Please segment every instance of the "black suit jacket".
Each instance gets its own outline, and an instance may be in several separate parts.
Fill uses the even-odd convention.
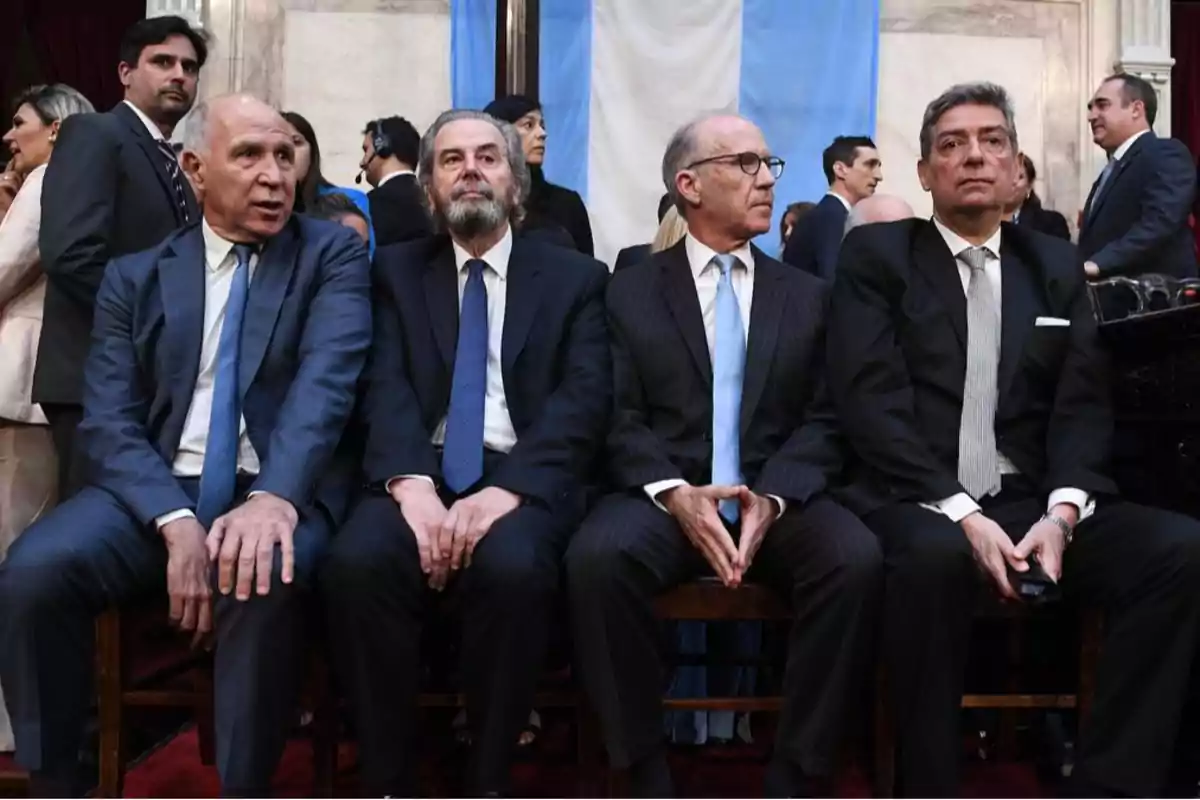
[[[1020,209],[1016,222],[1018,226],[1068,241],[1071,237],[1068,224],[1064,216],[1057,212],[1027,203]]]
[[[620,250],[614,263],[613,268],[614,272],[633,266],[645,260],[650,257],[652,245],[648,243],[626,247]]]
[[[297,216],[265,246],[256,267],[245,313],[239,369],[246,432],[262,464],[251,490],[273,492],[302,509],[319,498],[335,521],[341,516],[353,471],[329,469],[355,402],[355,392],[371,339],[368,254],[356,234],[338,225]],[[159,515],[195,505],[171,471],[198,377],[204,312],[206,264],[202,231],[195,223],[153,249],[114,260],[106,272],[96,300],[96,325],[86,369],[85,415],[78,432],[79,452],[87,458],[90,483],[111,492],[147,526]]]
[[[581,513],[584,490],[608,424],[613,379],[602,297],[609,273],[604,265],[579,253],[526,237],[515,237],[508,267],[502,365],[507,403],[518,444],[484,480],[554,509]],[[449,237],[441,236],[380,249],[376,254],[374,274],[375,335],[361,407],[366,439],[364,469],[368,483],[380,484],[398,475],[424,474],[441,483],[441,460],[430,439],[448,410],[456,349],[459,306],[456,263]]]
[[[911,220],[860,227],[844,239],[831,305],[829,342],[830,388],[843,428],[857,455],[846,503],[860,515],[895,502],[934,502],[964,491],[957,479],[958,441],[966,370],[967,302],[955,259],[931,220]],[[1095,493],[1116,493],[1108,472],[1112,429],[1107,362],[1100,347],[1079,258],[1072,244],[1005,223],[1001,233],[1002,329],[995,428],[998,447],[1022,474],[1046,493],[1065,486]],[[1069,326],[1035,326],[1037,316],[1069,320]]]
[[[787,263],[800,268],[813,275],[829,280],[833,279],[848,212],[842,200],[827,193],[816,206],[801,217],[795,226],[784,250],[783,260]]]
[[[609,471],[617,489],[640,492],[647,483],[679,478],[695,485],[710,485],[712,466],[712,368],[698,297],[684,242],[612,276],[607,296],[613,354],[616,409],[608,442]],[[740,448],[744,481],[756,492],[801,504],[826,488],[828,476],[840,467],[841,453],[825,390],[824,348],[827,288],[820,280],[784,265],[753,247],[755,265],[754,286],[741,406]]]
[[[1079,239],[1079,249],[1084,260],[1095,262],[1104,277],[1150,273],[1161,273],[1179,277],[1195,277],[1197,273],[1195,242],[1187,223],[1196,191],[1196,172],[1191,156],[1183,142],[1158,137],[1151,131],[1138,138],[1118,163],[1101,193],[1096,197],[1096,183],[1089,195]]]
[[[422,194],[415,175],[398,175],[367,194],[376,247],[423,238],[432,234],[431,221],[423,203]]]
[[[73,115],[63,122],[44,180],[39,241],[42,268],[48,278],[43,321],[33,384],[33,401],[79,405],[82,395],[83,366],[87,355],[96,294],[109,259],[153,247],[183,223],[163,158],[146,127],[131,108],[122,103],[107,113]],[[182,181],[192,221],[200,216],[189,183]]]

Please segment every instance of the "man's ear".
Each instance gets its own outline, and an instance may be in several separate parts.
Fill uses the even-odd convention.
[[[925,160],[922,159],[917,162],[917,172],[919,180],[923,190],[927,192],[930,191],[930,185],[927,179],[927,171],[930,167]]]
[[[676,174],[675,182],[676,194],[689,205],[699,206],[701,202],[700,197],[701,184],[698,172],[690,170],[682,170]]]
[[[185,172],[189,180],[198,192],[204,187],[204,163],[202,158],[198,154],[193,151],[184,149],[180,157],[181,169]]]

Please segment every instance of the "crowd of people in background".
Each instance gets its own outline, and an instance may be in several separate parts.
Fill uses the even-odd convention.
[[[932,196],[933,218],[918,220],[907,200],[880,192],[886,167],[869,136],[839,135],[821,155],[828,194],[787,205],[778,226],[778,259],[755,243],[772,232],[776,182],[786,168],[753,122],[731,114],[700,115],[678,129],[663,153],[664,192],[653,242],[628,244],[610,268],[595,259],[589,214],[579,194],[544,177],[548,122],[535,98],[502,96],[481,110],[447,110],[423,135],[402,115],[365,122],[357,190],[327,180],[313,125],[243,94],[196,102],[208,41],[177,16],[136,23],[117,54],[125,101],[102,113],[68,85],[34,86],[15,97],[0,200],[0,751],[15,749],[39,796],[79,796],[78,755],[92,697],[93,619],[105,609],[166,593],[172,622],[198,644],[215,645],[217,765],[226,794],[264,796],[295,716],[315,596],[323,601],[339,685],[352,717],[365,792],[412,794],[424,626],[447,611],[459,617],[463,710],[454,726],[471,751],[464,792],[502,795],[514,747],[534,741],[541,719],[531,707],[560,604],[568,604],[576,675],[599,716],[610,763],[628,771],[635,796],[671,796],[661,701],[665,681],[653,598],[698,574],[734,587],[753,579],[775,587],[793,608],[781,715],[764,792],[787,797],[827,789],[881,634],[898,737],[899,788],[907,795],[948,796],[957,792],[958,715],[978,573],[993,592],[1015,600],[1021,575],[1035,571],[1108,616],[1095,708],[1081,738],[1074,782],[1089,797],[1163,792],[1187,697],[1200,685],[1200,522],[1121,500],[1109,472],[1112,411],[1086,281],[1151,273],[1195,278],[1198,264],[1189,225],[1197,172],[1186,146],[1153,133],[1158,98],[1144,79],[1121,73],[1103,81],[1086,106],[1095,142],[1109,157],[1075,224],[1042,204],[1006,90],[989,83],[958,84],[930,102],[919,128],[921,186]],[[733,738],[734,717],[709,717],[711,736]]]

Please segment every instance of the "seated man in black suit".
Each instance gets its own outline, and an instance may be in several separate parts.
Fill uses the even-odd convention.
[[[831,391],[844,429],[859,457],[846,500],[882,540],[887,578],[884,619],[885,658],[897,733],[899,786],[905,796],[957,795],[960,706],[975,592],[981,570],[994,590],[1012,600],[1022,575],[1038,564],[1068,595],[1105,612],[1107,620],[1094,707],[1076,752],[1075,777],[1082,796],[1153,796],[1162,790],[1200,628],[1200,524],[1182,516],[1120,501],[1108,472],[1112,421],[1107,373],[1076,251],[1070,243],[1000,221],[1014,176],[1017,140],[1008,94],[992,83],[954,86],[927,106],[921,127],[920,179],[932,196],[935,218],[863,226],[845,238],[832,299],[828,337]]]
[[[783,711],[766,789],[771,796],[796,796],[810,780],[830,778],[845,721],[862,689],[881,582],[879,545],[861,522],[826,495],[827,480],[841,465],[839,444],[825,393],[824,341],[827,288],[820,280],[779,263],[749,243],[752,237],[770,230],[774,186],[784,162],[771,154],[758,128],[740,117],[714,116],[683,126],[669,143],[662,165],[667,188],[687,219],[689,232],[681,243],[613,276],[607,296],[613,350],[616,408],[608,443],[609,470],[617,491],[600,501],[573,540],[566,556],[574,635],[583,684],[601,721],[611,763],[630,770],[634,796],[656,797],[673,793],[662,742],[663,671],[653,604],[655,596],[688,579],[707,574],[734,588],[747,579],[765,580],[790,600],[794,609]]]
[[[365,127],[360,178],[364,176],[373,189],[368,194],[371,221],[375,234],[377,247],[431,236],[432,228],[415,172],[419,152],[420,136],[410,121],[397,115],[370,121]]]
[[[1140,77],[1120,73],[1104,80],[1088,104],[1088,119],[1095,143],[1104,149],[1110,160],[1093,186],[1085,206],[1078,244],[1089,279],[1159,272],[1177,277],[1196,277],[1197,271],[1195,241],[1187,223],[1196,191],[1196,175],[1193,159],[1185,144],[1175,139],[1158,137],[1152,130],[1158,106],[1154,87]]]
[[[783,254],[783,261],[824,279],[832,281],[848,213],[855,204],[874,193],[882,178],[880,157],[873,141],[867,136],[838,136],[823,153],[823,168],[830,190],[815,207],[799,219],[787,241]]]
[[[438,118],[422,140],[419,174],[442,236],[379,250],[375,267],[375,339],[361,408],[366,440],[364,468],[369,487],[336,539],[323,577],[337,666],[356,722],[364,792],[408,796],[415,789],[416,697],[421,686],[420,639],[430,601],[444,589],[460,612],[462,679],[473,746],[464,789],[474,796],[505,792],[510,756],[531,708],[560,584],[560,563],[570,535],[582,515],[585,484],[601,444],[611,405],[611,367],[602,299],[608,271],[592,258],[531,237],[513,236],[530,182],[516,129],[478,111],[450,111]]]
[[[75,770],[93,689],[94,618],[107,607],[164,593],[170,597],[170,619],[200,640],[215,629],[216,762],[225,796],[264,796],[295,719],[295,704],[307,661],[305,592],[315,581],[317,563],[344,507],[347,476],[329,468],[351,410],[371,337],[367,250],[353,233],[332,223],[291,216],[295,186],[294,151],[288,126],[275,110],[249,97],[233,95],[196,107],[183,162],[203,192],[202,219],[151,249],[111,261],[97,295],[95,327],[85,375],[84,418],[77,434],[88,480],[83,489],[19,536],[0,568],[0,673],[16,733],[18,762],[32,771],[36,796],[81,796]]]

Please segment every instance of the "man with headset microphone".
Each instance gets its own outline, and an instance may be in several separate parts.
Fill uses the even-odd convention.
[[[415,171],[419,156],[420,135],[407,119],[397,116],[371,120],[365,127],[360,172],[355,181],[360,184],[364,177],[375,188],[367,194],[377,247],[426,237],[432,234],[431,223],[418,186]]]

